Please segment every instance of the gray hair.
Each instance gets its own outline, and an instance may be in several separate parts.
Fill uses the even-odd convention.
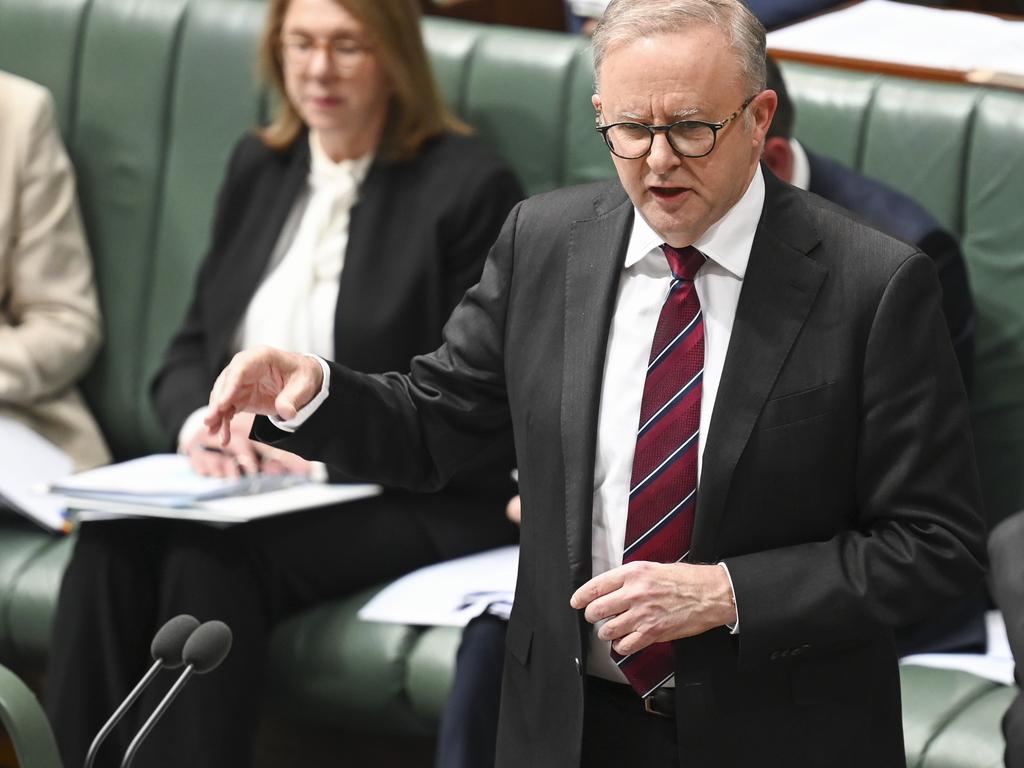
[[[707,25],[718,28],[726,34],[739,57],[743,73],[744,84],[752,95],[764,90],[766,81],[766,46],[765,29],[757,17],[738,0],[612,0],[595,30],[592,41],[595,78],[595,83],[599,82],[600,67],[611,48],[652,36],[683,31],[697,25]]]

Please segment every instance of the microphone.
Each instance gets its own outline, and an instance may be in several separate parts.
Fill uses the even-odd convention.
[[[193,631],[184,645],[181,656],[186,665],[185,669],[128,746],[120,768],[128,768],[141,744],[193,674],[205,674],[218,667],[229,653],[232,643],[232,634],[228,626],[222,622],[214,620],[203,623]]]
[[[128,695],[101,729],[90,746],[84,764],[85,768],[91,768],[102,743],[143,691],[152,681],[163,667],[173,669],[181,666],[183,662],[183,651],[188,639],[200,625],[198,619],[183,613],[171,619],[162,626],[155,635],[151,645],[151,654],[155,662],[136,686]]]

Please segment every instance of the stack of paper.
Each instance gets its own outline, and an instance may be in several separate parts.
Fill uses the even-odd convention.
[[[369,484],[323,484],[311,482],[302,477],[258,475],[234,479],[206,477],[196,474],[191,468],[187,457],[176,454],[158,454],[81,473],[52,483],[51,492],[60,497],[77,520],[93,520],[123,517],[159,517],[206,522],[217,525],[228,525],[300,510],[342,503],[379,494],[381,486]]]
[[[65,506],[63,502],[46,494],[46,488],[49,483],[68,474],[72,468],[72,462],[65,453],[30,429],[19,422],[0,417],[0,500],[46,529],[65,532],[69,527],[65,517]]]
[[[199,475],[192,470],[187,457],[176,454],[157,454],[99,468],[61,479],[51,484],[51,492],[78,501],[111,501],[123,504],[142,504],[172,507],[187,507],[203,501],[230,496],[237,496],[275,490],[306,482],[306,478],[286,475],[250,475],[232,479]]]
[[[778,30],[768,34],[768,47],[773,50],[800,52],[967,72],[988,72],[1024,75],[1024,22],[1007,20],[987,14],[931,8],[886,0],[867,0]]]

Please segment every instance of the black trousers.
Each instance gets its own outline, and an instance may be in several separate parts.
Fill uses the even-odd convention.
[[[516,531],[503,517],[504,497],[446,493],[428,496],[397,494],[220,529],[198,524],[164,520],[128,520],[83,523],[59,596],[45,701],[65,766],[81,766],[88,747],[101,725],[152,663],[148,650],[155,630],[172,616],[188,612],[200,620],[221,619],[233,629],[234,645],[225,662],[213,674],[194,677],[138,752],[134,767],[223,768],[251,766],[253,737],[260,716],[269,633],[278,621],[309,606],[348,594],[441,559],[508,543]],[[178,675],[165,670],[104,745],[95,767],[118,766],[130,739]]]
[[[679,755],[676,719],[645,713],[641,698],[625,684],[608,682],[598,678],[587,677],[581,768],[622,768],[626,766],[642,766],[646,768],[679,768]]]
[[[1015,663],[1015,676],[1018,686],[1024,687],[1024,559],[1020,556],[1024,548],[1024,510],[1008,517],[1003,520],[991,530],[988,542],[990,566],[989,580],[997,607],[1002,611],[1009,643]],[[1004,762],[1007,768],[1024,768],[1024,694],[1019,693],[1003,716],[1002,725],[1005,742]]]
[[[435,768],[494,768],[507,623],[494,615],[484,614],[470,622],[465,628],[458,652],[453,686],[443,710],[439,731]]]

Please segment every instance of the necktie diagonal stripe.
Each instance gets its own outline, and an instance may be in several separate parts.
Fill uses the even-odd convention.
[[[704,354],[704,327],[699,299],[693,281],[705,257],[692,247],[677,250],[663,244],[662,248],[674,277],[656,326],[642,397],[628,505],[623,563],[641,560],[669,563],[682,561],[690,549],[697,495],[697,465]],[[637,693],[645,697],[673,677],[674,657],[671,643],[656,643],[625,658],[612,651],[612,657]]]

